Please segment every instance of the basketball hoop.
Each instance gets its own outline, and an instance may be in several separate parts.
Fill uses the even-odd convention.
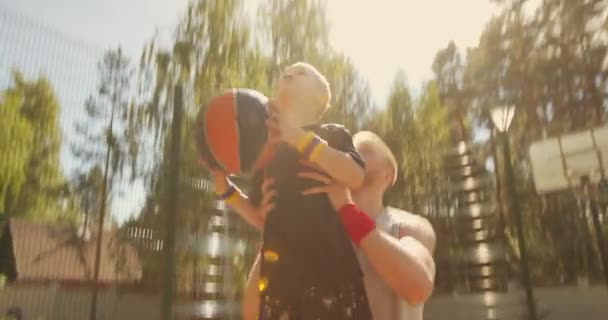
[[[579,202],[585,202],[584,211],[589,209],[594,227],[601,258],[605,281],[608,287],[608,255],[599,216],[599,198],[608,191],[607,173],[606,171],[608,156],[604,157],[608,152],[608,126],[601,127],[535,142],[530,147],[530,158],[532,163],[535,186],[538,194],[547,194],[565,190],[571,190]]]

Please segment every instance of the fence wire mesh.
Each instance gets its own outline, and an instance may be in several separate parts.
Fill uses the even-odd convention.
[[[248,87],[268,93],[281,68],[311,51],[331,83],[333,107],[324,116],[326,121],[343,123],[354,132],[360,129],[376,131],[398,154],[400,177],[387,196],[388,203],[428,217],[437,235],[435,295],[424,308],[428,319],[514,319],[523,313],[517,284],[523,273],[511,215],[513,199],[521,202],[530,246],[531,274],[540,301],[568,319],[589,306],[602,306],[606,296],[596,287],[605,281],[596,237],[603,230],[591,228],[591,205],[567,191],[541,197],[534,194],[528,166],[517,171],[518,190],[505,192],[506,179],[497,177],[512,159],[493,142],[466,144],[468,134],[443,131],[461,115],[457,112],[447,111],[447,120],[441,117],[451,100],[441,97],[441,81],[431,81],[419,101],[410,101],[407,84],[397,76],[392,107],[375,110],[366,82],[346,55],[335,53],[321,33],[293,41],[294,25],[313,25],[309,17],[322,17],[321,11],[290,10],[295,14],[286,18],[287,6],[299,6],[307,1],[260,2],[260,17],[281,17],[254,26],[237,11],[242,1],[212,1],[192,0],[165,47],[159,36],[143,46],[141,57],[131,57],[119,48],[101,48],[0,6],[0,320],[4,315],[19,319],[240,319],[239,304],[247,276],[259,247],[260,235],[215,199],[205,171],[199,166],[192,131],[199,106],[227,87]],[[581,106],[560,114],[542,130],[562,127],[573,115],[584,120],[588,112]],[[505,61],[488,59],[487,79],[500,79]],[[606,232],[606,196],[604,191],[595,223]],[[557,71],[556,86],[531,82],[540,91],[571,83]],[[498,96],[512,82],[506,82],[481,95]],[[587,66],[574,55],[558,63]],[[475,111],[471,113],[472,124],[489,121]],[[518,149],[516,157],[523,164],[527,147]],[[434,114],[424,121],[421,110]],[[440,150],[438,146],[451,145],[455,150]],[[507,39],[505,47],[520,43]],[[235,181],[246,190],[247,181]],[[471,55],[471,59],[481,59],[485,54]],[[460,118],[457,129],[465,130]]]
[[[7,9],[0,8],[0,249],[0,271],[4,284],[0,292],[0,314],[26,319],[161,319],[161,310],[170,312],[175,319],[236,319],[240,317],[238,303],[247,273],[256,252],[258,235],[242,223],[220,203],[215,203],[210,193],[210,184],[188,150],[193,150],[190,130],[193,112],[198,106],[186,96],[183,102],[176,102],[173,93],[163,97],[167,110],[155,114],[156,101],[148,83],[154,79],[154,67],[142,68],[119,48],[103,50]],[[185,119],[175,125],[171,107],[185,109]],[[181,150],[181,157],[172,157],[172,150]],[[172,145],[176,140],[181,145],[176,149]]]

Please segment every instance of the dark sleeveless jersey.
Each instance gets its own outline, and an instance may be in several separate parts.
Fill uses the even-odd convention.
[[[254,178],[251,199],[254,204],[259,204],[262,197],[261,187],[265,175],[275,180],[274,188],[277,193],[274,210],[268,213],[264,229],[261,270],[261,319],[278,319],[286,314],[289,319],[367,319],[371,318],[359,264],[350,240],[338,215],[325,194],[303,196],[301,192],[320,183],[306,178],[297,177],[300,172],[311,171],[322,172],[303,166],[299,161],[305,159],[293,147],[283,144],[278,147],[275,155],[263,173],[258,173]],[[332,124],[305,127],[307,131],[312,131],[328,142],[329,146],[348,154],[364,169],[364,162],[353,146],[352,136],[343,126]]]

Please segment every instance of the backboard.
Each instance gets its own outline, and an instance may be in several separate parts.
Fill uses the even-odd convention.
[[[544,194],[579,186],[581,177],[589,176],[592,182],[599,182],[602,167],[604,176],[608,175],[608,126],[602,127],[535,142],[531,145],[529,151],[536,190],[539,194]]]

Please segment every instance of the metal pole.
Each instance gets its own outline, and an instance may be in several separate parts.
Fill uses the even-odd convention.
[[[164,287],[162,299],[162,320],[172,320],[172,310],[175,287],[175,248],[176,226],[177,216],[179,212],[178,207],[181,148],[181,132],[182,126],[183,94],[181,85],[177,84],[174,89],[173,115],[169,170],[167,178],[168,186],[168,193],[167,206],[165,212],[167,218],[165,244],[165,258]]]
[[[505,221],[504,204],[504,200],[502,197],[502,189],[500,171],[496,146],[497,146],[496,141],[496,130],[491,131],[492,152],[494,167],[494,171],[496,182],[496,197],[498,204],[498,208],[500,225],[500,229],[504,236],[504,230],[506,222]]]
[[[98,300],[98,294],[99,288],[98,283],[100,271],[101,247],[102,247],[104,223],[105,219],[107,196],[109,163],[111,150],[109,144],[108,147],[105,163],[105,169],[104,178],[102,186],[102,199],[99,212],[99,217],[97,238],[95,250],[95,255],[92,298],[89,316],[89,320],[94,320],[96,319]],[[87,228],[86,224],[84,228]]]
[[[89,320],[95,320],[97,317],[98,297],[99,285],[98,285],[100,270],[101,250],[102,246],[104,225],[105,219],[108,194],[108,181],[110,178],[109,174],[112,149],[112,145],[116,142],[113,135],[113,123],[116,103],[114,102],[112,105],[109,125],[108,128],[108,132],[106,136],[106,154],[104,166],[104,174],[102,186],[101,202],[99,210],[99,217],[97,238],[95,250],[94,270],[93,279],[93,287],[92,298],[89,316]],[[85,225],[85,233],[86,231],[87,225]]]
[[[590,212],[591,214],[599,252],[602,264],[602,267],[604,275],[604,279],[607,287],[608,287],[608,257],[606,251],[605,242],[602,229],[601,224],[599,220],[599,210],[597,201],[594,196],[591,195],[590,188],[591,190],[590,182],[588,177],[583,177],[582,182],[585,197],[589,204]]]
[[[526,293],[526,299],[531,320],[537,320],[537,314],[529,268],[528,259],[523,229],[523,225],[520,205],[516,198],[515,182],[514,180],[513,167],[511,161],[511,154],[508,137],[506,132],[502,132],[502,138],[503,152],[505,160],[505,175],[510,201],[510,212],[515,220],[518,243],[518,248],[520,252],[520,261],[522,274],[521,281]]]

